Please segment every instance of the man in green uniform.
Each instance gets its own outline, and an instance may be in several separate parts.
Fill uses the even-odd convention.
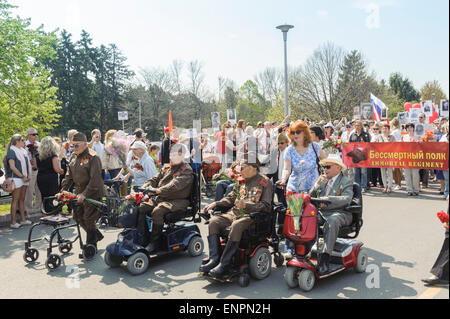
[[[74,152],[69,161],[67,173],[62,183],[62,191],[69,191],[72,185],[75,185],[74,193],[77,195],[77,206],[74,212],[74,218],[81,227],[86,231],[87,235],[86,243],[91,244],[97,247],[97,242],[104,238],[96,226],[96,222],[100,216],[100,212],[98,208],[83,201],[88,198],[101,201],[104,195],[104,186],[102,176],[102,166],[101,161],[96,152],[89,149],[86,136],[82,133],[76,133],[73,139]]]
[[[244,159],[239,162],[241,176],[244,181],[239,186],[235,186],[234,190],[227,196],[221,200],[213,203],[205,208],[206,211],[216,208],[229,209],[226,213],[213,216],[209,223],[209,234],[208,238],[210,262],[200,267],[200,271],[204,273],[208,273],[214,277],[221,277],[228,271],[232,257],[239,247],[239,243],[242,237],[243,232],[255,221],[248,215],[254,212],[259,212],[270,213],[272,202],[272,183],[266,176],[259,174],[259,165],[254,153],[244,154]],[[219,236],[220,232],[231,225],[228,241],[221,257],[220,255],[220,241]],[[240,193],[240,199],[237,198]]]
[[[170,212],[185,210],[189,205],[189,199],[191,192],[191,188],[193,181],[193,171],[189,164],[184,163],[184,157],[186,150],[182,144],[173,144],[170,149],[170,164],[166,164],[157,175],[145,183],[142,188],[150,188],[152,192],[155,196],[147,202],[142,203],[138,210],[138,231],[141,237],[140,242],[144,247],[150,242],[149,252],[155,251],[158,247],[159,241],[161,237],[164,223],[164,215]],[[150,235],[145,216],[152,217],[152,229]]]

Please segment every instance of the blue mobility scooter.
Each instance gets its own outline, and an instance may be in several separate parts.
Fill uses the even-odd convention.
[[[139,234],[136,228],[137,220],[137,207],[131,208],[132,211],[130,215],[134,215],[136,219],[133,221],[134,227],[126,228],[118,235],[117,241],[107,246],[104,259],[106,264],[112,268],[118,268],[125,260],[127,263],[127,269],[133,275],[139,275],[145,273],[149,266],[150,258],[174,253],[182,251],[187,251],[189,255],[193,257],[200,256],[203,252],[204,244],[198,227],[195,223],[200,223],[201,194],[198,171],[194,171],[194,177],[190,197],[190,206],[185,210],[167,213],[164,217],[164,227],[161,238],[159,249],[150,253],[149,251],[150,245],[144,247],[139,244]],[[151,219],[147,218],[150,230]]]

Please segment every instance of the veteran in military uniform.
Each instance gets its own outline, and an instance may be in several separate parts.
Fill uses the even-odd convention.
[[[340,229],[344,226],[351,225],[353,217],[351,213],[344,210],[344,208],[350,205],[353,197],[353,181],[343,174],[346,167],[339,155],[332,154],[328,157],[320,162],[324,169],[325,174],[319,177],[315,184],[312,188],[309,193],[311,197],[330,201],[330,205],[321,207],[321,211],[322,215],[325,219],[324,230],[324,242],[318,267],[318,271],[320,275],[328,273],[330,257],[335,245]]]
[[[104,195],[104,187],[102,175],[102,166],[101,161],[96,152],[88,148],[87,137],[82,133],[77,133],[73,138],[73,142],[74,152],[70,158],[66,175],[62,182],[62,191],[68,191],[74,185],[74,192],[77,196],[78,205],[74,212],[74,218],[81,227],[86,231],[87,235],[86,243],[96,246],[97,242],[104,238],[95,225],[101,213],[98,208],[83,201],[88,198],[101,201]]]
[[[206,207],[205,210],[211,210],[215,208],[225,209],[229,209],[226,213],[217,215],[211,218],[209,225],[209,234],[208,238],[209,248],[209,256],[210,260],[207,264],[200,266],[200,272],[207,273],[214,277],[220,277],[226,273],[231,262],[231,259],[239,247],[239,243],[243,233],[254,221],[248,214],[255,212],[271,213],[272,209],[272,183],[266,176],[259,174],[259,163],[255,156],[251,154],[244,154],[244,159],[239,162],[240,171],[242,182],[237,186],[233,190],[230,194],[221,200],[213,203]],[[220,242],[219,235],[221,231],[231,225],[231,228],[227,244],[221,256],[220,255]],[[240,199],[237,199],[239,194]]]
[[[150,245],[147,249],[151,252],[157,249],[162,232],[164,223],[164,215],[170,212],[185,210],[190,204],[189,199],[191,192],[191,188],[193,181],[193,171],[189,164],[184,163],[184,157],[187,150],[180,144],[172,144],[170,150],[170,164],[166,164],[160,172],[154,177],[145,183],[142,188],[151,190],[151,194],[156,195],[148,201],[141,204],[138,210],[138,231],[141,237],[140,241],[143,246]],[[146,221],[146,216],[152,217],[152,229],[150,234]]]

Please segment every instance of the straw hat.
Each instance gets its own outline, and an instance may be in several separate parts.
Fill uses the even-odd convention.
[[[346,165],[344,164],[341,158],[338,154],[330,154],[328,157],[320,162],[321,165],[331,164],[335,164],[339,166],[341,166],[342,169],[345,170],[347,169]]]

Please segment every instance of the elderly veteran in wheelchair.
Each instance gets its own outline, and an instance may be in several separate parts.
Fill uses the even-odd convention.
[[[259,164],[255,153],[247,153],[239,163],[240,171],[242,182],[235,186],[232,192],[222,199],[207,206],[204,211],[218,209],[227,213],[215,215],[210,219],[208,240],[209,246],[209,262],[200,267],[200,272],[207,273],[214,277],[220,277],[226,274],[229,270],[232,258],[238,249],[243,232],[255,221],[248,214],[258,212],[270,213],[272,209],[271,205],[272,199],[272,183],[267,177],[259,173]],[[222,254],[221,253],[220,232],[230,226],[231,228],[226,245]],[[239,194],[241,199],[237,199]]]
[[[149,191],[149,195],[153,195],[149,201],[141,204],[138,209],[138,224],[137,228],[140,236],[141,245],[145,246],[150,245],[148,249],[150,253],[158,249],[158,245],[162,234],[164,223],[164,215],[170,212],[174,212],[184,210],[189,206],[189,198],[194,177],[192,168],[185,161],[186,149],[183,145],[179,144],[172,144],[170,148],[170,164],[166,164],[157,175],[145,183],[142,188]],[[150,234],[146,220],[146,216],[152,217],[152,229]]]
[[[318,271],[320,275],[327,273],[329,266],[330,256],[333,250],[341,228],[352,224],[352,213],[344,211],[344,208],[350,205],[353,197],[353,181],[344,175],[343,171],[347,169],[339,155],[335,154],[331,154],[328,158],[324,159],[320,163],[324,169],[325,174],[319,177],[315,184],[312,188],[309,193],[311,197],[330,201],[329,205],[320,204],[320,211],[324,219],[324,225],[323,229],[324,243],[321,253],[321,257],[319,263]]]

